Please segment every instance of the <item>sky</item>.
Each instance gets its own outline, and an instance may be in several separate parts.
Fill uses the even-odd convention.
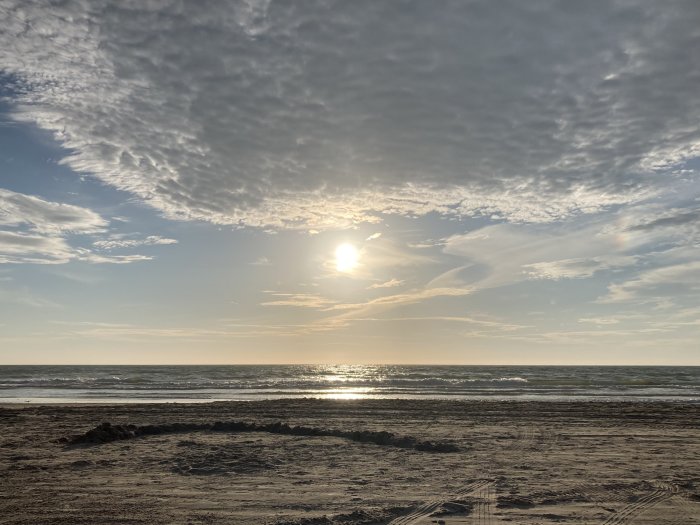
[[[0,331],[0,364],[381,363],[502,364],[650,364],[700,365],[700,6],[697,1],[594,1],[230,0],[0,0]]]

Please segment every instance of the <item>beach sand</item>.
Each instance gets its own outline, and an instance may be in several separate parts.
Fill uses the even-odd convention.
[[[26,406],[6,405],[0,408],[0,523],[5,524],[347,524],[492,524],[503,522],[518,524],[574,523],[581,524],[700,524],[700,405],[652,403],[485,402],[370,400],[286,400],[200,404]],[[61,443],[106,421],[112,425],[87,437],[96,443]],[[225,425],[210,427],[215,421],[257,423],[242,432]],[[439,452],[423,445],[427,442],[457,447],[457,451]],[[174,427],[173,423],[197,424],[198,430]],[[124,425],[161,425],[145,431]],[[131,439],[107,440],[120,432]]]

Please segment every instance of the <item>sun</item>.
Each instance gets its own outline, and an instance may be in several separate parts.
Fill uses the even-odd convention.
[[[349,273],[357,266],[359,257],[359,251],[351,244],[345,243],[338,246],[335,251],[336,263],[336,268],[338,272]]]

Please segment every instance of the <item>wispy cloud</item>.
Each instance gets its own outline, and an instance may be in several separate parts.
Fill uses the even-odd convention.
[[[48,264],[60,264],[68,262],[75,257],[74,251],[63,238],[51,236],[0,231],[0,263],[19,263],[26,262]]]
[[[310,324],[307,331],[325,331],[345,328],[354,320],[372,318],[381,313],[389,311],[399,306],[421,303],[428,300],[447,297],[462,297],[470,294],[471,290],[464,288],[428,288],[408,291],[404,293],[389,295],[373,299],[360,303],[338,303],[326,307],[323,311],[330,312],[338,311],[342,313],[323,318]]]
[[[564,279],[576,279],[587,278],[592,276],[599,271],[632,266],[638,261],[638,257],[628,256],[599,256],[588,258],[567,259],[526,264],[522,266],[523,270],[530,278],[539,279],[559,280]]]
[[[620,283],[609,285],[608,294],[600,299],[599,303],[612,303],[638,301],[646,302],[666,298],[688,295],[695,295],[700,297],[700,260],[685,263],[662,267],[643,272],[633,278]]]
[[[124,264],[141,261],[152,260],[151,256],[135,254],[129,255],[108,256],[95,253],[88,249],[79,247],[71,247],[63,237],[48,235],[39,235],[0,231],[0,264],[64,264],[74,261],[79,261],[97,264]]]
[[[73,261],[80,261],[98,264],[108,263],[121,264],[150,260],[151,256],[134,254],[128,255],[109,256],[95,253],[91,249],[71,245],[67,239],[70,234],[88,235],[103,234],[109,225],[108,221],[92,210],[74,205],[49,201],[38,197],[0,189],[0,225],[7,227],[7,231],[0,230],[0,264],[63,264]],[[122,235],[112,234],[106,239],[93,242],[93,246],[100,250],[109,250],[153,245],[174,244],[176,240],[153,235],[142,239],[129,239]]]
[[[93,243],[94,247],[104,250],[112,250],[116,249],[158,245],[169,245],[179,243],[176,239],[164,238],[160,236],[152,235],[141,239],[113,238],[97,241]]]
[[[262,256],[250,263],[251,265],[256,266],[271,266],[272,264],[270,260],[266,257]]]
[[[666,210],[659,216],[653,217],[642,223],[631,226],[627,229],[631,231],[650,231],[658,228],[675,227],[692,225],[700,229],[700,209],[694,209],[690,210],[684,209]]]
[[[209,341],[224,340],[232,338],[244,338],[264,336],[270,336],[274,337],[296,335],[300,325],[276,325],[272,324],[260,325],[244,323],[228,323],[224,326],[211,328],[191,327],[148,326],[135,324],[86,321],[59,321],[55,320],[51,323],[63,327],[63,330],[53,331],[52,337],[65,338],[88,338],[126,340],[179,339],[197,341]]]
[[[296,294],[290,293],[268,292],[269,295],[275,298],[275,299],[262,302],[261,306],[277,306],[296,307],[317,309],[329,307],[336,304],[336,301],[334,301],[316,294]]]
[[[505,224],[492,225],[461,235],[456,235],[446,239],[444,252],[466,259],[469,263],[450,270],[432,282],[436,285],[443,282],[468,283],[481,289],[507,285],[530,279],[550,279],[554,280],[591,277],[597,271],[624,266],[635,265],[635,257],[621,255],[615,234],[601,234],[606,223],[594,222],[573,228],[541,226],[536,228]],[[562,254],[568,254],[570,258],[562,259]]]
[[[76,249],[76,260],[96,264],[127,264],[136,262],[149,261],[154,258],[151,256],[139,254],[108,256],[97,254],[84,249]]]
[[[613,317],[597,317],[595,318],[582,318],[578,319],[578,323],[593,324],[603,326],[610,325],[614,325],[620,323],[620,319]]]
[[[35,196],[14,192],[0,188],[0,225],[9,226],[27,225],[34,232],[45,234],[80,233],[93,233],[103,231],[109,223],[97,213],[89,209],[73,205],[48,201]]]
[[[513,331],[527,328],[527,326],[490,319],[483,319],[474,317],[456,316],[422,316],[420,317],[406,316],[404,317],[387,317],[365,318],[355,318],[351,320],[354,322],[375,322],[379,323],[390,322],[423,322],[431,324],[438,323],[453,323],[473,325],[494,330],[509,331]]]
[[[366,288],[371,289],[390,288],[400,286],[406,281],[393,278],[393,279],[385,282],[373,284]]]

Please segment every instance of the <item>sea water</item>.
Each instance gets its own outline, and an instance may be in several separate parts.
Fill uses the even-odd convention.
[[[324,398],[347,399],[370,398],[539,400],[627,400],[700,402],[700,367],[564,366],[410,366],[388,365],[224,365],[220,366],[0,366],[0,403],[105,402],[196,402],[293,398]]]

